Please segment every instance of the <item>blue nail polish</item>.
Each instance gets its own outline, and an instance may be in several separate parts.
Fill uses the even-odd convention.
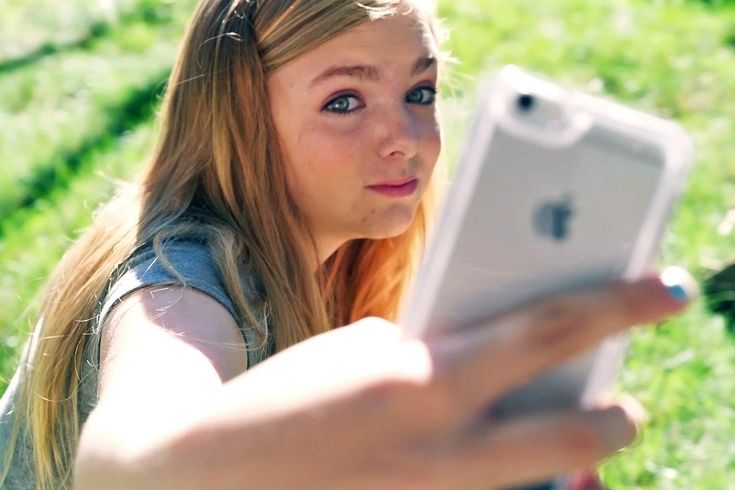
[[[668,292],[672,297],[678,301],[682,302],[686,302],[689,298],[688,294],[685,287],[680,284],[674,284],[672,285],[666,285]]]
[[[660,276],[661,281],[666,288],[671,297],[677,301],[684,303],[689,301],[692,297],[696,289],[696,285],[688,272],[681,268],[677,267],[669,267]]]

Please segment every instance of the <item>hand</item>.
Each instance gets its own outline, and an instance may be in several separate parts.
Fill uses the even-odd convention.
[[[590,466],[632,441],[636,431],[636,409],[626,402],[611,402],[595,408],[540,413],[502,421],[485,418],[487,407],[515,387],[596,345],[604,338],[635,325],[656,321],[683,309],[687,302],[656,278],[628,284],[620,282],[590,290],[547,299],[431,340],[406,339],[398,326],[373,317],[315,337],[284,351],[218,387],[200,381],[201,390],[184,390],[172,401],[163,385],[154,410],[129,412],[120,397],[136,395],[135,384],[147,382],[138,376],[135,383],[112,383],[85,426],[75,471],[75,488],[193,489],[197,488],[338,489],[470,489],[504,488],[548,480],[557,475]],[[181,377],[216,372],[197,348],[165,335],[157,345],[166,352],[167,363],[158,378],[181,384]],[[141,351],[131,347],[124,359],[106,366],[135,368],[130,356]],[[136,332],[137,318],[127,317],[125,332]],[[146,436],[141,436],[139,417],[149,417],[144,425]],[[187,392],[196,402],[182,402]]]
[[[228,384],[215,409],[184,439],[191,444],[216,451],[205,462],[187,458],[186,451],[172,452],[182,466],[181,478],[194,488],[205,484],[219,488],[422,489],[462,489],[507,487],[546,479],[580,468],[587,468],[634,440],[637,422],[634,410],[619,401],[588,410],[572,409],[555,413],[541,413],[503,422],[488,421],[480,416],[488,406],[509,390],[598,344],[602,339],[637,324],[652,322],[682,310],[686,301],[671,294],[657,277],[628,284],[619,282],[592,290],[552,298],[508,313],[477,326],[428,343],[403,338],[397,326],[373,317],[313,338],[284,351]],[[151,460],[138,462],[150,466]]]

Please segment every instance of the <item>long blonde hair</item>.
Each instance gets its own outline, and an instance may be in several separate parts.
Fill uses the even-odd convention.
[[[163,107],[161,131],[157,147],[135,186],[123,190],[98,211],[91,227],[66,254],[48,283],[37,326],[38,342],[21,385],[21,406],[33,445],[33,461],[38,488],[68,487],[79,434],[77,391],[86,335],[96,324],[100,306],[112,278],[136,249],[151,243],[159,255],[166,240],[183,235],[200,237],[212,253],[227,291],[245,324],[256,332],[259,344],[248,348],[263,348],[270,338],[278,351],[316,334],[369,315],[394,319],[413,265],[424,242],[432,192],[427,193],[409,230],[397,237],[379,240],[357,240],[344,244],[316,275],[304,253],[305,222],[287,192],[282,157],[270,114],[266,85],[267,75],[294,58],[358,24],[395,14],[405,0],[203,0],[198,5],[170,79]],[[245,298],[240,281],[243,273],[258,276],[264,293],[261,299]],[[257,320],[266,317],[267,326]]]

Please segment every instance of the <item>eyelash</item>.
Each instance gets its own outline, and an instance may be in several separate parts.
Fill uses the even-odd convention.
[[[437,89],[432,86],[422,86],[414,89],[409,92],[406,97],[406,102],[422,105],[432,105],[436,99]],[[348,109],[335,109],[333,106],[337,101],[351,99],[357,100],[359,102],[360,100],[358,96],[351,94],[342,94],[332,99],[325,104],[322,109],[325,112],[338,115],[347,115],[363,107],[362,104],[357,107],[350,109],[348,103]],[[416,93],[421,91],[421,101],[410,102],[410,96]],[[428,95],[429,100],[422,100]]]
[[[436,99],[437,91],[436,87],[430,86],[424,86],[422,87],[418,87],[410,92],[409,95],[418,92],[423,92],[422,96],[428,94],[429,100],[424,100],[420,102],[414,102],[421,105],[430,105],[434,103]]]
[[[349,100],[355,100],[361,102],[358,96],[351,94],[342,94],[327,102],[324,106],[322,110],[326,112],[338,115],[346,115],[362,107],[362,103],[357,108],[349,109]],[[343,100],[348,100],[348,109],[337,109],[333,107],[337,102]]]

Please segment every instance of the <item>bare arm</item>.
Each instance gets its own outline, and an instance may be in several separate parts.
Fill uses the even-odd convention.
[[[102,378],[102,399],[83,432],[76,472],[78,488],[234,488],[407,489],[494,488],[546,479],[558,473],[588,467],[631,441],[635,433],[634,411],[616,403],[596,409],[534,415],[500,424],[481,419],[481,411],[510,388],[591,347],[606,336],[681,310],[685,304],[671,297],[657,279],[630,284],[617,283],[595,290],[554,298],[518,310],[432,344],[402,339],[397,326],[378,319],[368,319],[311,339],[281,353],[221,385],[219,373],[229,365],[227,352],[209,352],[176,336],[162,336],[155,354],[139,354],[137,343],[125,341],[123,331],[141,328],[158,339],[153,320],[143,328],[131,309],[111,332]],[[135,365],[145,360],[154,365],[138,376]],[[171,357],[166,367],[156,368],[161,351]]]
[[[208,411],[221,397],[224,382],[246,370],[246,346],[234,319],[221,305],[205,294],[189,289],[157,287],[145,289],[128,297],[111,314],[103,331],[100,360],[99,403],[90,416],[81,437],[77,471],[78,486],[83,487],[88,478],[93,478],[88,488],[101,488],[97,477],[104,477],[109,465],[127,464],[154,448],[163,448],[186,429],[193,419]]]

